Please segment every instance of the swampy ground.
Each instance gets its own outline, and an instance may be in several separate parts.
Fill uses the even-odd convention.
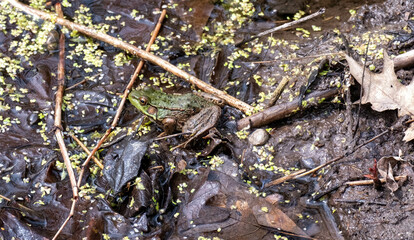
[[[251,105],[257,111],[267,108],[272,94],[281,83],[286,83],[274,106],[285,104],[313,93],[336,88],[336,94],[309,107],[302,103],[294,114],[260,127],[237,129],[238,121],[245,116],[243,112],[227,105],[223,107],[216,133],[205,139],[199,138],[184,148],[170,149],[185,140],[182,136],[159,140],[153,140],[164,130],[156,124],[146,120],[139,129],[101,147],[97,154],[104,166],[103,171],[91,161],[83,178],[74,214],[56,239],[413,239],[413,144],[403,140],[408,126],[399,106],[380,112],[371,107],[374,103],[360,104],[361,86],[350,73],[350,67],[344,56],[348,54],[360,64],[365,63],[364,77],[381,73],[384,67],[384,51],[393,58],[413,48],[414,2],[409,0],[367,1],[346,0],[244,1],[200,1],[82,0],[63,3],[63,14],[67,19],[102,31],[145,49],[162,8],[168,12],[151,52],[219,89]],[[92,148],[109,127],[128,82],[140,60],[111,45],[38,19],[12,8],[5,0],[0,5],[0,174],[0,239],[52,239],[69,214],[72,202],[72,188],[54,133],[54,111],[59,51],[56,46],[60,33],[66,36],[65,71],[65,91],[63,101],[62,130],[76,179],[87,155],[68,134],[76,135],[88,148]],[[172,93],[188,93],[195,87],[152,63],[146,63],[134,87],[146,85]],[[250,37],[277,26],[317,12],[321,7],[326,9],[324,14],[284,30],[248,41]],[[116,130],[126,129],[143,115],[127,101]],[[310,169],[342,156],[339,160],[311,174],[276,184],[272,181],[302,169]],[[413,77],[413,69],[407,67],[395,71],[398,82],[408,85]],[[21,1],[43,11],[54,11],[54,7],[42,1]],[[254,141],[248,137],[259,128],[266,131]],[[377,183],[381,170],[388,176],[387,183]],[[353,185],[356,180],[374,180],[375,184]],[[391,180],[397,176],[403,176],[401,180]],[[255,141],[264,141],[260,146]]]

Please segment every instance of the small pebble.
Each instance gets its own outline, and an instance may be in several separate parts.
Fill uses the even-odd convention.
[[[265,200],[273,205],[274,204],[276,204],[283,201],[284,199],[283,195],[276,193],[269,195],[265,197]]]
[[[307,169],[311,169],[315,167],[316,167],[316,165],[313,159],[311,158],[307,158],[305,159],[300,159],[300,162],[302,167]]]
[[[27,119],[29,125],[33,125],[37,123],[39,121],[39,117],[37,113],[33,113],[29,115]]]
[[[257,146],[263,145],[267,142],[269,138],[269,134],[263,129],[257,129],[257,130],[250,134],[248,138],[249,141],[252,145]]]

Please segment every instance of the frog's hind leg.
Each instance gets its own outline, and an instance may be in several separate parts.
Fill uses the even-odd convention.
[[[172,148],[171,151],[177,148],[181,147],[186,148],[189,143],[195,139],[203,135],[216,124],[221,114],[221,108],[217,106],[213,106],[208,108],[203,109],[197,114],[188,119],[188,120],[185,124],[182,129],[183,133],[191,132],[192,133],[188,140]]]

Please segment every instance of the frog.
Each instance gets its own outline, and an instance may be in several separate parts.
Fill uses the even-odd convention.
[[[212,101],[207,100],[193,93],[179,94],[169,94],[151,87],[146,87],[134,90],[129,94],[128,99],[138,110],[163,127],[164,135],[170,135],[175,131],[179,131],[190,136],[188,140],[179,146],[187,147],[185,146],[194,139],[202,135],[215,126],[218,121],[221,114],[221,107],[217,105]]]

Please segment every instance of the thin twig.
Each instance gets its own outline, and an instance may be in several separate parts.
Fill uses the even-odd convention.
[[[70,90],[76,87],[77,86],[82,84],[88,81],[86,78],[81,81],[71,86],[66,88],[66,90]]]
[[[64,83],[65,85],[64,76],[64,70],[65,60],[64,56],[65,52],[65,35],[61,32],[59,42],[59,51],[58,74],[58,89],[56,95],[55,118],[55,127],[56,129],[55,134],[59,144],[65,163],[70,179],[74,196],[71,210],[67,218],[53,238],[53,240],[56,239],[67,223],[72,216],[78,199],[78,189],[76,185],[76,181],[66,148],[65,144],[63,140],[63,135],[61,131],[62,128],[61,123],[61,106],[64,90]],[[63,17],[63,14],[60,2],[55,5],[58,16]]]
[[[165,136],[155,138],[152,140],[157,141],[167,139],[183,135],[189,135],[193,133],[189,132],[186,132],[184,133],[178,133]]]
[[[405,122],[406,125],[407,123],[407,125],[413,122],[414,122],[414,119],[412,119]]]
[[[59,145],[61,152],[70,181],[72,188],[73,193],[73,197],[76,198],[78,197],[78,189],[76,186],[76,181],[73,169],[72,168],[68,153],[63,139],[63,135],[60,129],[56,129],[55,134],[56,139]]]
[[[144,61],[141,60],[136,69],[133,75],[124,92],[123,97],[117,111],[110,128],[106,132],[105,134],[94,148],[91,153],[89,153],[88,157],[83,164],[79,176],[78,183],[78,187],[80,187],[85,170],[90,160],[104,142],[111,132],[116,126],[118,121],[127,97],[138,75],[144,64]],[[149,52],[151,47],[155,40],[161,27],[162,22],[166,14],[166,10],[163,10],[161,14],[157,24],[153,32],[150,40],[145,51]]]
[[[346,185],[353,186],[369,185],[374,184],[374,180],[370,179],[369,180],[365,180],[351,181],[345,182]],[[393,178],[397,181],[402,180],[407,178],[407,176],[403,175],[405,176],[397,176]],[[378,179],[382,182],[380,183],[385,183],[386,181],[386,179],[384,178],[380,178],[382,179]]]
[[[15,0],[5,0],[15,7],[27,13],[45,20],[48,20],[60,25],[64,26],[71,30],[75,30],[86,35],[107,43],[113,46],[124,50],[143,59],[153,63],[159,66],[175,75],[196,86],[204,91],[222,99],[228,104],[246,113],[253,111],[253,107],[226,93],[215,88],[192,75],[180,69],[159,57],[158,57],[151,53],[138,48],[131,44],[122,41],[116,38],[80,24],[78,24],[52,14],[41,11],[30,7]]]
[[[274,105],[279,98],[281,94],[285,88],[291,78],[287,75],[283,77],[281,81],[278,85],[273,93],[272,93],[268,103],[267,104],[267,108],[268,108]]]
[[[76,186],[76,181],[75,176],[63,138],[61,120],[62,98],[63,100],[64,86],[65,83],[64,78],[64,66],[65,62],[64,58],[65,50],[65,38],[64,34],[60,34],[59,46],[59,50],[58,75],[57,82],[58,80],[58,88],[56,92],[55,103],[55,115],[54,122],[55,132],[55,136],[59,145],[62,156],[66,167],[72,188],[73,194],[73,198],[77,200],[78,194],[78,190]],[[60,16],[64,16],[61,10],[61,5],[56,3],[56,10]]]
[[[365,58],[365,60],[363,64],[363,69],[361,82],[360,97],[358,105],[357,115],[356,119],[356,123],[353,130],[353,135],[355,138],[355,135],[358,129],[359,125],[359,120],[361,108],[362,102],[362,98],[364,91],[364,87],[363,89],[364,84],[364,80],[365,76],[366,65],[368,54],[368,52],[370,41],[371,36],[370,35],[368,41],[364,56]]]
[[[323,168],[336,162],[348,155],[344,154],[332,160],[325,163],[306,172],[296,176],[295,179],[302,177],[315,172],[322,168]],[[390,131],[389,129],[385,131],[367,141],[357,146],[351,153],[353,153],[358,149],[367,144],[373,141],[389,132]]]
[[[73,217],[76,205],[78,199],[72,199],[72,203],[70,212],[68,216],[64,222],[56,233],[52,240],[56,240],[57,238],[60,234],[71,218]]]
[[[13,199],[7,198],[7,197],[0,194],[0,198],[4,199],[5,200],[10,203],[14,202],[14,203],[18,204],[16,205],[22,209],[20,210],[23,210],[29,212],[33,212],[35,211],[21,204],[14,201],[11,200]]]
[[[321,8],[316,12],[305,17],[304,17],[292,22],[286,23],[282,25],[268,30],[256,35],[255,37],[261,37],[274,32],[287,28],[300,23],[304,22],[308,20],[316,17],[325,13],[325,8]]]
[[[323,53],[314,55],[304,56],[293,58],[278,58],[271,60],[253,61],[246,61],[243,63],[258,64],[265,64],[269,63],[274,64],[275,62],[284,61],[291,61],[302,60],[310,58],[317,58],[325,56],[329,57],[329,56],[333,57],[334,56],[345,56],[345,53],[343,52],[333,52],[329,53]]]
[[[9,202],[11,202],[11,199],[4,196],[0,194],[0,198],[1,198]]]
[[[346,156],[348,156],[346,154],[342,154],[342,155],[331,160],[312,169],[302,173],[299,172],[304,170],[299,170],[296,172],[278,179],[274,180],[266,185],[265,187],[269,187],[286,181],[292,179],[297,179],[315,172],[322,168],[332,164],[340,160]],[[361,144],[354,148],[354,150],[349,154],[351,154],[363,146],[373,141],[382,136],[390,131],[389,129],[385,131],[365,142]]]
[[[88,81],[101,74],[102,73],[97,73],[99,74],[96,74],[92,76],[88,77],[90,76],[84,78],[83,80],[69,87],[68,87],[65,89],[66,91],[74,88],[77,86],[82,84]]]
[[[88,155],[91,153],[87,147],[71,132],[69,134],[78,144]],[[95,163],[99,168],[103,169],[104,167],[104,166],[94,155],[92,158]]]
[[[301,170],[296,171],[288,175],[277,179],[270,182],[266,184],[265,183],[265,188],[267,188],[272,186],[277,185],[284,182],[294,178],[296,176],[305,172],[307,171],[305,169],[301,169]]]
[[[289,28],[300,23],[304,22],[308,20],[316,17],[325,13],[325,8],[321,8],[321,9],[314,13],[305,17],[299,19],[295,21],[289,22],[271,29],[265,31],[249,38],[246,40],[238,44],[239,46],[254,39],[264,36],[268,34],[273,33],[277,31]]]

